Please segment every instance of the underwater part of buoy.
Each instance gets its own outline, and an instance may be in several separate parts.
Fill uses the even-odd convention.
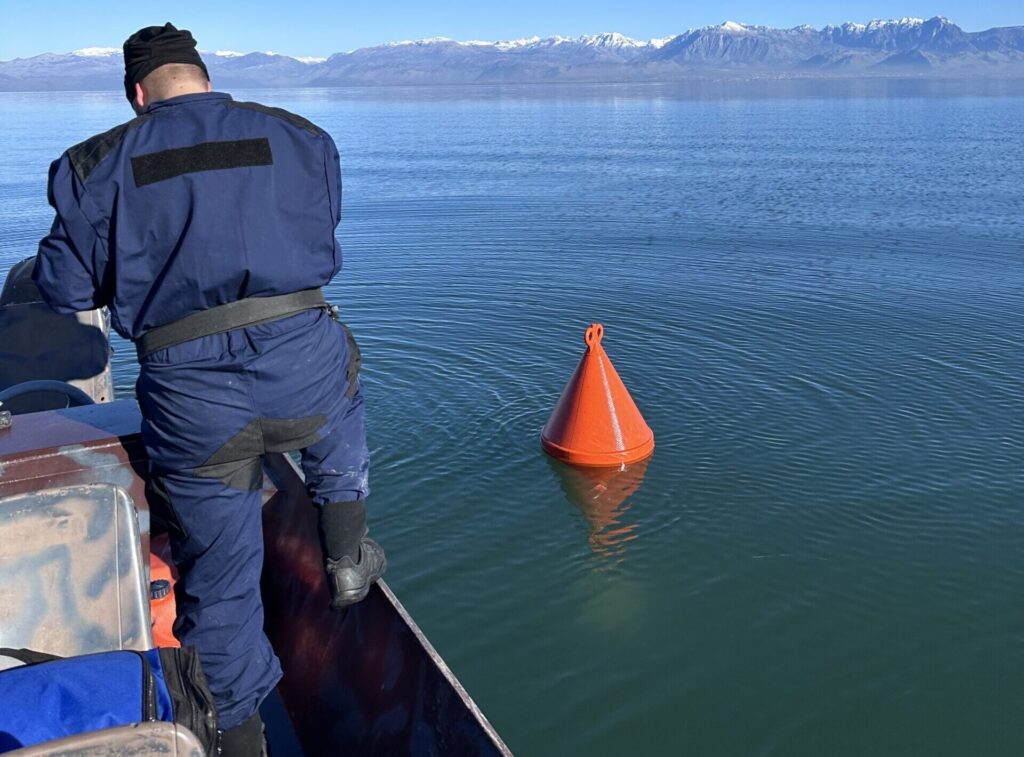
[[[609,558],[622,556],[628,543],[640,537],[640,531],[636,516],[631,517],[632,501],[642,486],[649,459],[613,467],[592,467],[570,466],[550,458],[549,463],[568,501],[578,509],[585,518],[589,531],[588,539],[591,549],[595,555]]]
[[[602,324],[594,323],[585,332],[586,351],[564,390],[541,434],[542,447],[550,455],[570,465],[601,467],[629,464],[649,457],[654,451],[654,436],[601,345],[604,332]]]

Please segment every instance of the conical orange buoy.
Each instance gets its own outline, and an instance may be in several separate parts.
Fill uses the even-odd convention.
[[[654,447],[653,433],[648,426],[601,345],[604,330],[602,325],[594,323],[585,332],[587,350],[564,390],[541,435],[542,446],[547,453],[569,464],[598,467],[626,464],[644,459],[652,454]]]

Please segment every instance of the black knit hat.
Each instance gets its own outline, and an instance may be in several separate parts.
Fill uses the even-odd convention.
[[[170,63],[185,63],[199,66],[209,79],[209,75],[206,66],[196,49],[196,42],[189,30],[179,30],[169,22],[162,26],[152,26],[141,29],[127,39],[123,46],[125,73],[124,81],[126,96],[130,102],[134,99],[134,85],[158,67]]]

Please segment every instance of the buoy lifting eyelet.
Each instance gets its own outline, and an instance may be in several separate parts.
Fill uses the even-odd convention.
[[[604,332],[603,324],[597,323],[593,323],[587,329],[585,333],[585,342],[589,349],[593,349],[600,345]]]

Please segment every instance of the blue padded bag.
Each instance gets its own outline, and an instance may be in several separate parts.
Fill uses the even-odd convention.
[[[28,664],[0,671],[0,753],[82,733],[141,722],[158,720],[178,723],[190,728],[209,751],[216,739],[215,716],[211,698],[193,649],[155,649],[144,652],[116,651],[64,658],[23,650],[0,650],[0,654],[17,658]]]

